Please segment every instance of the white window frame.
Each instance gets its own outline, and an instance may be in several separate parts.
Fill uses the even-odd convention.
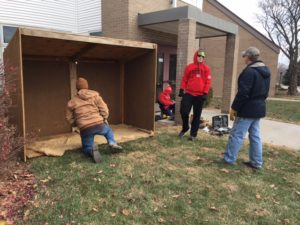
[[[9,24],[1,24],[0,22],[0,51],[1,49],[0,54],[0,60],[3,60],[3,56],[5,48],[7,47],[8,43],[4,43],[4,28],[3,28],[4,26],[11,27],[18,27],[17,25]]]
[[[1,41],[0,39],[3,48],[3,45],[5,48],[8,44],[9,43],[4,43],[4,27],[12,27],[17,28],[20,26],[9,24],[0,24],[0,33]]]

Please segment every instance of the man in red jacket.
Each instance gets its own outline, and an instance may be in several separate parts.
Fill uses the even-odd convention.
[[[169,84],[160,94],[159,99],[159,103],[161,104],[162,110],[164,113],[171,117],[175,116],[174,115],[175,107],[175,103],[171,98],[172,88]]]
[[[189,116],[192,106],[193,108],[193,119],[191,124],[191,128],[189,140],[194,141],[196,138],[199,127],[203,104],[207,98],[211,83],[211,77],[210,68],[204,63],[205,53],[203,50],[197,50],[194,55],[194,62],[186,66],[184,74],[182,78],[180,88],[179,97],[182,97],[180,111],[182,119],[182,129],[179,135],[181,139],[189,129]]]

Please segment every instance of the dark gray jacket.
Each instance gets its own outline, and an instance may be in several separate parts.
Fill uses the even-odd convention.
[[[248,65],[242,72],[239,76],[238,81],[238,91],[232,104],[232,109],[237,110],[237,117],[252,118],[260,118],[265,117],[266,113],[266,104],[265,100],[268,96],[269,89],[270,83],[270,71],[266,65],[261,61],[257,61]]]

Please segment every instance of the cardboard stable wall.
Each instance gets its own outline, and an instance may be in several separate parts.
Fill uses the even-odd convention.
[[[90,89],[94,90],[98,90],[100,94],[104,100],[107,104],[111,114],[109,119],[110,123],[117,124],[122,123],[120,111],[121,95],[120,90],[121,92],[120,75],[120,66],[117,62],[107,63],[90,63],[86,62],[84,63],[79,63],[77,67],[78,69],[78,76],[86,78],[89,82]]]
[[[66,103],[70,97],[70,90],[69,67],[68,62],[40,61],[31,61],[23,60],[23,71],[24,93],[25,113],[25,124],[27,132],[31,132],[40,136],[52,135],[69,132],[71,127],[66,122],[63,116],[65,111]]]
[[[110,112],[110,124],[128,124],[145,130],[154,131],[154,112],[156,65],[156,44],[108,38],[86,36],[30,29],[19,27],[4,53],[4,61],[7,68],[14,68],[13,72],[9,72],[6,74],[16,82],[17,91],[13,96],[14,107],[10,112],[11,122],[17,126],[21,135],[25,137],[29,134],[40,137],[44,137],[71,132],[71,126],[65,122],[65,108],[69,99],[76,94],[76,80],[78,76],[86,78],[89,82],[90,89],[98,91],[108,105]]]

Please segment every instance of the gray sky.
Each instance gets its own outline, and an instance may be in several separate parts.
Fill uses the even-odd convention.
[[[257,21],[256,14],[258,14],[261,12],[258,6],[258,4],[259,0],[247,0],[249,1],[241,0],[218,0],[219,2],[231,11],[237,15],[252,26],[256,28],[259,31],[264,34],[266,33],[263,28],[261,24]]]
[[[263,34],[266,35],[266,33],[256,17],[256,14],[260,14],[261,12],[258,6],[258,4],[259,0],[247,0],[249,1],[241,0],[218,0],[219,2],[231,11],[237,15],[256,29]],[[281,63],[288,64],[288,61],[286,57],[281,54],[280,54],[279,58],[279,62]]]

